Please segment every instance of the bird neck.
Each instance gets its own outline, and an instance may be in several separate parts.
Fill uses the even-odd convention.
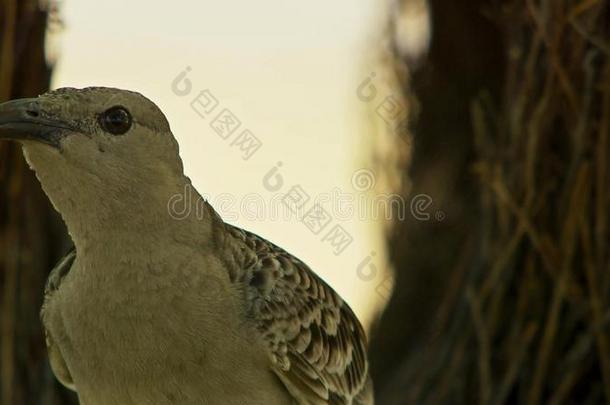
[[[213,227],[220,219],[213,209],[192,186],[186,175],[173,179],[156,179],[150,182],[138,181],[118,183],[106,182],[83,173],[73,176],[69,173],[61,177],[49,171],[36,171],[45,192],[55,208],[61,215],[78,250],[87,249],[93,246],[112,246],[120,251],[123,246],[128,246],[166,239],[176,240],[182,238],[196,240],[203,243],[211,238]]]
[[[94,245],[105,245],[114,244],[115,251],[119,251],[124,246],[144,245],[148,243],[161,243],[165,240],[175,241],[179,239],[196,240],[202,243],[211,238],[212,228],[216,218],[214,210],[193,188],[187,178],[183,181],[175,184],[151,185],[142,192],[142,187],[107,189],[103,195],[83,193],[55,202],[78,249],[86,249]]]
[[[126,170],[98,171],[89,170],[85,167],[76,167],[74,162],[62,157],[60,153],[37,145],[24,145],[24,151],[27,161],[35,172],[45,192],[56,209],[61,215],[78,250],[96,246],[111,246],[119,251],[124,246],[142,245],[152,240],[156,242],[163,238],[175,240],[185,237],[203,243],[211,238],[213,226],[220,220],[212,208],[191,185],[190,179],[183,174],[181,165],[169,165],[162,162],[147,166],[125,165]]]

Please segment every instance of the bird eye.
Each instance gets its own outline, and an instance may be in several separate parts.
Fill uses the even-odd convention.
[[[105,131],[115,135],[121,135],[126,133],[132,126],[132,118],[129,112],[124,107],[116,106],[107,110],[100,116],[99,121],[100,125]]]

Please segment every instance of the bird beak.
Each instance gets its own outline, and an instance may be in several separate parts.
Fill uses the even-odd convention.
[[[0,140],[5,139],[21,141],[34,141],[46,144],[59,149],[59,141],[67,132],[75,132],[74,128],[64,122],[53,119],[45,118],[38,99],[32,98],[27,99],[19,99],[10,101],[0,104]]]

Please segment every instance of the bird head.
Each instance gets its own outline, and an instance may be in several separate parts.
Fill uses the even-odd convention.
[[[171,133],[169,125],[162,111],[152,102],[139,93],[111,88],[92,87],[83,89],[64,88],[49,92],[36,98],[14,100],[0,105],[0,138],[17,140],[23,143],[25,151],[34,167],[47,161],[53,165],[66,164],[99,177],[114,176],[119,171],[130,174],[128,166],[139,167],[166,165],[180,170],[177,144]]]
[[[182,162],[178,153],[178,145],[172,134],[167,120],[161,110],[152,102],[139,93],[111,88],[92,87],[83,89],[65,88],[52,91],[35,98],[13,100],[0,105],[0,139],[16,140],[23,145],[24,154],[29,164],[35,171],[46,193],[67,222],[71,211],[84,212],[87,208],[95,210],[98,219],[113,212],[133,212],[134,205],[141,208],[163,202],[189,179],[184,177]]]

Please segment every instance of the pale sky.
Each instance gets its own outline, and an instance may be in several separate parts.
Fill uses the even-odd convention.
[[[311,0],[307,2],[292,0],[188,0],[171,2],[67,0],[62,5],[65,29],[52,43],[59,56],[53,87],[111,86],[138,91],[156,102],[165,113],[179,142],[186,170],[198,191],[210,197],[211,202],[228,221],[255,232],[281,246],[306,262],[342,295],[366,324],[380,295],[375,291],[383,281],[384,258],[378,223],[373,218],[336,212],[336,193],[350,194],[358,201],[360,194],[352,185],[353,174],[363,166],[366,157],[361,100],[356,97],[356,90],[367,74],[366,64],[380,31],[380,0]],[[316,235],[296,218],[273,218],[272,197],[289,192],[294,185],[299,185],[311,198],[304,206],[307,212],[316,196],[330,215],[330,223]],[[233,136],[248,128],[263,145],[247,161],[232,142],[234,138],[222,139],[209,125],[218,113],[226,107],[242,123]],[[218,101],[218,108],[202,119],[189,104],[204,89]],[[324,236],[339,224],[354,240],[337,256]],[[181,97],[172,92],[172,81],[188,67],[192,88],[190,94]],[[358,276],[357,267],[364,262],[380,268],[371,281]],[[264,178],[279,161],[282,186],[278,191],[270,190],[269,181],[277,183],[277,177]],[[366,261],[372,250],[378,254]]]

